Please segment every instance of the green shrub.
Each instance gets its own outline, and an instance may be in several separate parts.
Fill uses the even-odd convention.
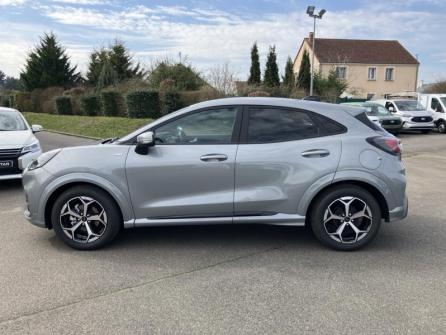
[[[269,97],[271,96],[269,92],[264,91],[260,90],[256,91],[255,91],[248,93],[248,97]]]
[[[15,102],[15,96],[16,95],[13,94],[9,95],[9,103],[10,107],[14,108]]]
[[[17,109],[21,112],[32,112],[31,96],[29,92],[17,92],[14,97],[14,103],[13,107]]]
[[[59,96],[55,98],[55,99],[57,114],[62,115],[73,115],[72,105],[71,104],[71,100],[69,96]]]
[[[105,90],[101,92],[102,107],[103,115],[108,116],[119,116],[119,110],[118,101],[120,98],[120,93],[112,90]]]
[[[128,113],[129,117],[134,118],[155,118],[160,116],[160,99],[159,92],[154,90],[148,91],[136,91],[132,92],[127,95],[127,103]]]
[[[82,115],[95,116],[97,116],[101,114],[101,107],[100,98],[96,95],[87,95],[89,96],[85,96],[81,97],[81,107]]]
[[[180,92],[182,104],[184,108],[185,107],[201,102],[219,98],[221,97],[217,90],[209,86],[203,86],[200,90],[194,91],[184,91]]]
[[[162,114],[165,115],[178,110],[182,108],[182,103],[180,93],[176,90],[170,89],[172,90],[168,90],[162,94],[162,100],[161,98],[162,106]]]
[[[9,96],[0,96],[0,106],[3,107],[10,107],[10,105]]]

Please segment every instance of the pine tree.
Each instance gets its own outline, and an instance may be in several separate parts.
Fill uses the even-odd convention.
[[[275,48],[275,46],[271,47],[270,47],[268,55],[265,69],[264,80],[264,85],[268,87],[276,87],[280,86],[279,69],[278,71],[277,58]]]
[[[25,69],[21,72],[20,77],[26,90],[30,91],[37,88],[44,88],[52,86],[70,86],[79,81],[81,77],[77,71],[76,66],[72,67],[69,58],[66,54],[65,50],[59,43],[55,35],[51,33],[41,37],[39,45],[28,56],[26,62]]]
[[[287,62],[285,68],[285,74],[283,77],[283,82],[284,86],[289,87],[293,87],[295,84],[295,78],[293,68],[293,63],[291,57],[288,57]]]
[[[114,68],[110,61],[107,59],[102,65],[101,72],[100,72],[96,86],[97,86],[97,90],[99,91],[107,86],[115,85],[117,84],[119,80],[119,76],[117,72]]]
[[[4,85],[6,77],[5,73],[4,72],[0,70],[0,87]]]
[[[261,74],[259,56],[257,44],[257,42],[255,42],[251,50],[251,62],[250,75],[248,80],[248,84],[253,85],[257,85],[261,84]]]
[[[139,63],[134,66],[132,59],[128,50],[125,46],[123,42],[115,41],[115,43],[108,49],[103,48],[97,51],[94,51],[90,56],[90,61],[88,66],[87,77],[88,82],[95,85],[99,84],[99,78],[104,66],[111,66],[114,71],[117,75],[117,81],[121,81],[137,77],[139,78],[143,76],[144,72],[141,68]],[[109,69],[106,70],[110,72]]]
[[[305,50],[303,54],[302,60],[300,65],[298,77],[297,81],[297,85],[301,88],[308,90],[310,89],[311,75],[311,66],[308,52]]]

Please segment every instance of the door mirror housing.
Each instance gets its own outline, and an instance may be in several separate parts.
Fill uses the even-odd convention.
[[[31,128],[32,132],[35,133],[43,131],[43,127],[40,125],[32,125]]]
[[[148,131],[137,136],[137,146],[135,150],[137,154],[147,155],[149,147],[154,145],[155,143],[154,138],[154,134],[152,131]]]

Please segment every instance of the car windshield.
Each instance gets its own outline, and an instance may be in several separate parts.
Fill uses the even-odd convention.
[[[27,127],[23,119],[19,113],[15,112],[4,112],[0,111],[0,131],[20,131],[27,130]]]
[[[415,100],[404,100],[400,101],[395,101],[396,106],[397,106],[400,111],[421,111],[426,110]]]
[[[366,109],[368,115],[371,116],[389,116],[390,114],[390,113],[387,109],[382,106],[378,105],[366,105],[362,106]]]

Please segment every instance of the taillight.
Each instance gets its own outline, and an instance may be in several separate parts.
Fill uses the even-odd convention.
[[[400,140],[397,138],[393,137],[375,136],[377,137],[373,137],[367,138],[367,142],[376,147],[386,152],[396,156],[401,156],[401,149]]]

